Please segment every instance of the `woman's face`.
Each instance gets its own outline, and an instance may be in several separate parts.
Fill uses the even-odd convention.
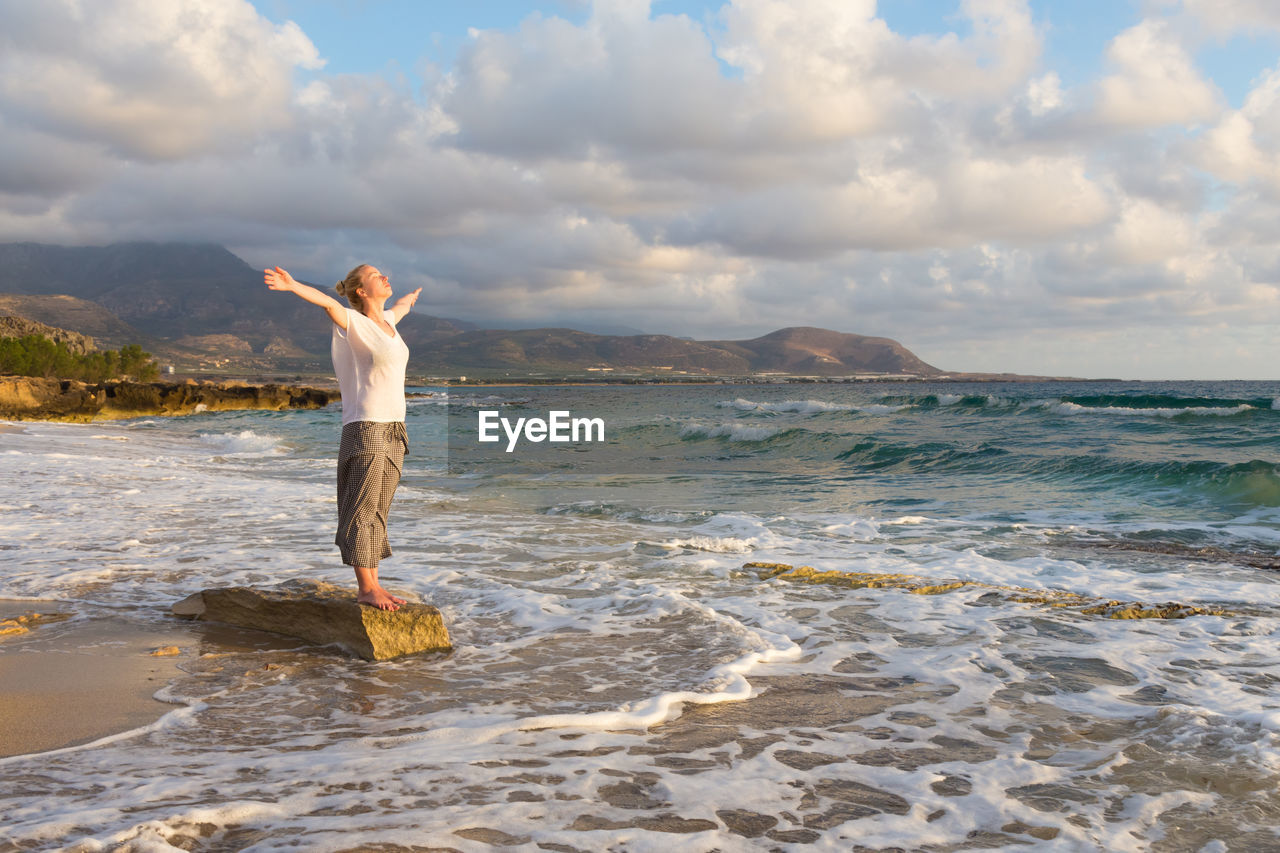
[[[375,267],[370,266],[364,272],[362,276],[363,283],[360,289],[364,292],[365,298],[377,301],[384,301],[392,295],[389,276],[384,275]]]

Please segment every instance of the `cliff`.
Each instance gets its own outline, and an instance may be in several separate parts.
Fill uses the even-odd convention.
[[[83,334],[56,327],[37,321],[18,316],[0,314],[0,338],[20,338],[30,335],[39,335],[65,345],[70,352],[76,355],[84,355],[95,350],[94,339]]]
[[[124,323],[102,306],[94,302],[67,295],[28,295],[0,292],[0,314],[5,314],[91,337],[99,349],[118,349],[124,345],[138,343],[149,349],[155,340]]]
[[[206,411],[257,409],[272,410],[321,408],[340,399],[338,391],[287,385],[247,385],[243,383],[144,383],[117,381],[95,384],[76,381],[15,376],[0,376],[0,419],[54,420],[76,422],[122,419],[152,415],[183,415]]]

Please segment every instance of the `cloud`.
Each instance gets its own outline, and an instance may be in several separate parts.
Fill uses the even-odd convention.
[[[1176,38],[1167,21],[1148,19],[1116,36],[1107,48],[1107,59],[1116,70],[1099,82],[1096,118],[1104,124],[1121,127],[1144,128],[1173,125],[1192,125],[1215,118],[1221,110],[1221,96],[1217,89],[1198,72],[1188,52]]]
[[[1044,58],[1045,32],[1019,0],[957,1],[957,33],[908,37],[891,29],[870,0],[732,0],[702,21],[639,0],[595,0],[576,21],[536,13],[507,29],[474,32],[453,66],[419,81],[323,72],[317,49],[295,25],[268,21],[241,0],[0,2],[0,239],[93,242],[130,239],[212,240],[226,243],[253,264],[281,263],[321,283],[366,260],[393,272],[398,287],[423,285],[426,311],[490,323],[621,325],[710,338],[745,338],[785,325],[815,325],[898,338],[944,368],[1105,374],[1107,357],[1146,358],[1127,338],[1225,340],[1269,321],[1280,287],[1280,68],[1264,72],[1239,110],[1232,110],[1194,60],[1191,16],[1209,14],[1201,4],[1153,6],[1150,17],[1113,38],[1104,71],[1076,84]],[[1229,14],[1242,23],[1268,11],[1239,0]],[[1195,366],[1179,352],[1167,363]]]
[[[1274,196],[1280,199],[1280,66],[1266,73],[1248,94],[1241,109],[1228,111],[1215,126],[1206,133],[1197,148],[1200,165],[1227,181],[1261,186]]]
[[[1211,33],[1220,37],[1240,32],[1249,32],[1255,34],[1260,30],[1280,31],[1280,6],[1271,0],[1183,0],[1183,8],[1194,20],[1196,26],[1207,28]]]
[[[176,3],[121,0],[82,3],[71,0],[42,0],[38,3],[10,0],[0,10],[5,24],[0,37],[0,106],[9,122],[106,147],[122,156],[147,160],[176,159],[235,146],[283,123],[284,110],[292,96],[292,69],[297,66],[316,68],[322,65],[313,45],[295,24],[272,25],[243,0],[192,0]]]

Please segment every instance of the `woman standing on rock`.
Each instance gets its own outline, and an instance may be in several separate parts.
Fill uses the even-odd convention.
[[[392,555],[387,536],[387,516],[408,447],[405,426],[405,373],[409,350],[395,327],[417,301],[421,287],[398,300],[387,313],[383,305],[392,294],[389,277],[366,263],[353,269],[335,289],[350,302],[350,309],[319,289],[297,282],[282,267],[264,270],[264,280],[269,289],[291,292],[326,311],[333,322],[331,352],[342,395],[342,429],[337,479],[339,525],[335,539],[345,563],[354,567],[358,588],[357,601],[384,610],[397,610],[405,601],[390,594],[378,583],[378,561]]]

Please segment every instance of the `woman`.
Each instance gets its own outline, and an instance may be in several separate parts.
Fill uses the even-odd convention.
[[[404,386],[408,349],[395,327],[417,301],[421,287],[398,300],[387,313],[383,305],[392,294],[389,277],[367,264],[354,268],[335,289],[350,302],[350,309],[320,290],[297,282],[282,267],[264,270],[264,280],[269,289],[291,292],[308,302],[322,307],[333,321],[331,353],[341,392],[343,412],[337,483],[339,525],[335,539],[345,563],[354,567],[358,588],[358,602],[384,610],[396,611],[405,601],[390,594],[378,583],[378,561],[392,555],[386,534],[387,514],[398,482],[407,445]]]

